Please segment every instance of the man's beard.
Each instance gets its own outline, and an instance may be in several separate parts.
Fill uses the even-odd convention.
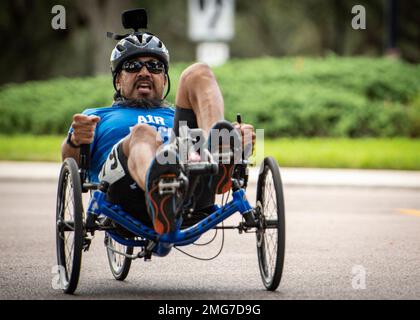
[[[133,99],[127,99],[120,95],[115,97],[114,96],[115,104],[119,105],[120,106],[138,108],[149,108],[160,107],[166,105],[165,100],[161,99],[151,99],[147,98]]]

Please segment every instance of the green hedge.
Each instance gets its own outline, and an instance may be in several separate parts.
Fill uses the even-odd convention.
[[[420,137],[420,67],[393,60],[368,58],[340,58],[332,56],[327,58],[274,58],[234,60],[214,70],[222,89],[225,100],[226,117],[233,120],[238,112],[242,113],[245,121],[253,123],[256,128],[264,128],[266,135],[271,137],[298,136],[381,137],[406,136]],[[94,78],[61,79],[39,82],[28,82],[24,84],[11,84],[0,88],[0,133],[27,133],[38,134],[65,133],[70,125],[72,114],[79,112],[86,108],[110,105],[113,92],[110,76],[102,76]],[[180,72],[188,64],[176,64],[171,67],[172,91],[168,99],[173,102]]]

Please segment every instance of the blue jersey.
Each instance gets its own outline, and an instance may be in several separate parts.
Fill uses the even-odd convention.
[[[110,107],[87,109],[82,113],[86,115],[94,115],[101,118],[96,127],[95,132],[94,139],[91,146],[90,180],[93,182],[98,182],[98,175],[113,146],[130,133],[130,128],[138,124],[144,123],[155,127],[160,134],[164,143],[168,142],[173,126],[175,112],[173,108],[167,107],[142,108],[126,107],[115,104]],[[70,131],[74,130],[70,127]]]

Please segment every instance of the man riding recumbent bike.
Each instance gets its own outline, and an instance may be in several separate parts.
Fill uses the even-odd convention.
[[[127,277],[132,260],[139,258],[149,259],[153,256],[165,257],[173,248],[192,244],[206,232],[213,229],[237,229],[241,232],[255,232],[259,265],[263,282],[268,290],[275,290],[279,284],[283,267],[285,240],[285,226],[283,192],[278,166],[273,158],[264,158],[258,177],[256,207],[251,206],[245,195],[248,179],[247,169],[249,153],[245,145],[249,146],[242,137],[247,128],[253,130],[252,125],[242,124],[239,116],[235,127],[224,119],[224,106],[222,94],[214,75],[207,65],[196,63],[183,70],[178,85],[174,109],[168,106],[165,99],[169,92],[169,53],[162,41],[151,33],[137,30],[147,28],[147,17],[143,8],[123,12],[122,19],[125,29],[132,28],[134,32],[124,35],[108,34],[118,42],[111,54],[111,68],[115,92],[112,107],[86,109],[82,114],[75,114],[68,136],[62,146],[63,162],[59,178],[56,213],[57,258],[59,267],[61,286],[66,293],[73,293],[77,287],[81,265],[82,252],[88,250],[95,232],[105,231],[105,245],[111,270],[116,280],[123,280]],[[224,226],[222,222],[238,211],[243,220],[236,226]],[[82,192],[91,194],[87,209],[83,209]],[[215,204],[215,194],[224,195],[221,204]]]
[[[191,160],[191,148],[197,141],[196,137],[200,135],[200,129],[186,129],[171,147],[178,150],[182,149],[187,150],[185,159],[177,158],[182,165],[182,172],[179,176],[162,175],[157,185],[160,195],[172,195],[182,191],[186,194],[184,201],[179,204],[182,208],[179,212],[174,229],[169,232],[160,234],[151,226],[146,225],[127,213],[118,205],[111,203],[106,199],[107,183],[88,183],[87,176],[89,165],[90,150],[88,144],[81,147],[80,169],[73,158],[67,158],[63,163],[59,178],[56,219],[57,251],[58,263],[62,268],[63,289],[65,293],[73,293],[77,288],[83,251],[88,251],[94,234],[98,231],[105,231],[105,245],[112,274],[118,280],[123,280],[127,277],[132,261],[139,258],[149,259],[153,256],[165,257],[175,247],[190,245],[211,229],[236,229],[240,232],[255,232],[260,273],[265,287],[269,290],[276,290],[280,282],[283,266],[285,243],[285,217],[282,185],[278,165],[272,157],[266,157],[262,162],[258,176],[256,206],[252,207],[246,197],[246,191],[248,179],[247,161],[241,157],[235,160],[235,155],[241,150],[235,149],[223,150],[219,153],[207,154],[207,149],[203,147],[200,158]],[[231,180],[232,199],[220,205],[214,205],[211,211],[190,222],[188,218],[194,215],[192,201],[199,177],[206,175],[210,178],[218,172],[218,161],[235,162]],[[236,212],[242,215],[242,221],[236,226],[217,226]],[[82,201],[82,193],[91,191],[91,197],[85,212]],[[170,148],[166,148],[161,154],[169,164]],[[141,249],[134,253],[136,247]]]

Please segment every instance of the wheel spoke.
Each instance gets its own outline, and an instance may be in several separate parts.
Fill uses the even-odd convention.
[[[113,257],[114,267],[116,272],[119,273],[122,266],[124,257],[121,255],[114,252],[112,252]],[[118,251],[123,252],[125,252],[125,250],[124,246],[123,246],[115,241],[116,240],[111,239],[111,243],[112,247]]]
[[[66,255],[65,253],[66,258],[66,262],[67,270],[71,273],[73,261],[74,242],[74,235],[72,236],[73,240],[72,238],[70,249],[68,243],[70,235],[70,233],[67,233],[68,235],[64,242]]]
[[[68,229],[63,230],[66,231],[70,231],[74,232],[75,230],[74,221],[61,221],[61,223]]]

